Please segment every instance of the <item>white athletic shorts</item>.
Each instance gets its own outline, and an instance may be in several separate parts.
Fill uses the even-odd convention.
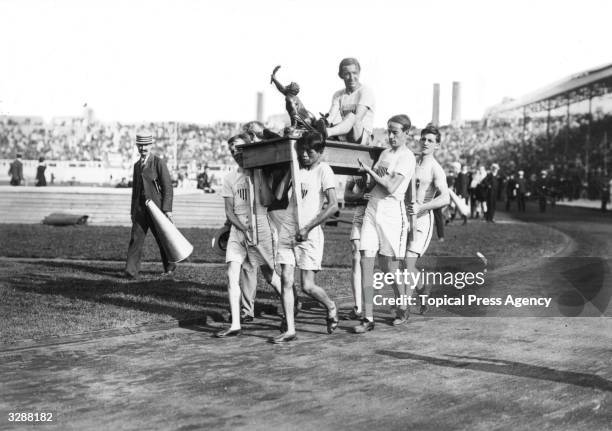
[[[247,245],[244,233],[232,225],[226,251],[226,257],[225,262],[237,262],[241,264],[248,262],[252,267],[267,266],[266,260],[255,247],[251,245]],[[257,223],[258,247],[270,263],[274,265],[275,248],[275,244],[270,223],[267,214],[257,214]],[[247,216],[240,216],[241,221],[246,224],[247,220]]]
[[[277,240],[280,229],[280,226],[282,226],[287,218],[291,218],[294,216],[285,209],[276,209],[278,210],[268,211],[268,216],[271,223],[273,234]]]
[[[350,240],[360,240],[360,236],[361,230],[363,223],[363,218],[365,214],[366,207],[364,204],[359,206],[355,207],[353,216],[352,225],[350,236]]]
[[[413,236],[413,240],[408,242],[407,251],[415,253],[421,256],[425,253],[430,243],[432,237],[434,225],[434,218],[433,211],[429,211],[416,219],[415,230]]]
[[[296,267],[302,270],[310,270],[317,271],[321,270],[321,265],[323,256],[324,242],[324,237],[323,232],[320,226],[316,227],[308,233],[307,241],[298,242],[294,239],[297,229],[295,222],[287,222],[280,226],[277,259],[277,263],[289,265]]]
[[[363,220],[363,223],[360,235],[360,250],[378,252],[380,255],[398,258],[403,258],[405,254],[408,228],[408,222],[405,207],[403,200],[387,199],[381,200],[372,200],[368,203]]]

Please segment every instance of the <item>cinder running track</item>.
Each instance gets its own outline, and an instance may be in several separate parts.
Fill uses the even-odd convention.
[[[558,207],[553,214],[531,215],[523,220],[544,223],[569,235],[574,241],[565,252],[567,266],[549,258],[523,268],[498,271],[489,295],[506,294],[510,288],[516,295],[558,295],[566,288],[563,304],[567,315],[599,317],[504,317],[504,311],[487,313],[487,317],[464,317],[441,310],[422,316],[412,316],[409,324],[398,329],[387,325],[385,315],[378,315],[376,331],[360,336],[347,332],[355,322],[344,321],[334,335],[326,335],[320,310],[307,310],[298,317],[299,340],[291,345],[277,346],[266,343],[266,338],[277,333],[278,319],[265,317],[247,326],[241,338],[220,340],[210,338],[215,328],[204,325],[144,332],[100,338],[93,337],[54,346],[23,346],[0,352],[0,429],[31,429],[27,426],[8,422],[8,412],[52,412],[54,421],[48,429],[241,429],[492,430],[608,430],[612,421],[612,309],[609,302],[612,220],[593,211]],[[580,289],[583,285],[600,287],[597,291]]]

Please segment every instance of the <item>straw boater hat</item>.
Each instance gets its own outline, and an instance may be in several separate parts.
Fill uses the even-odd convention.
[[[153,142],[153,138],[151,134],[145,133],[141,133],[143,134],[137,134],[136,137],[136,145],[151,145]]]

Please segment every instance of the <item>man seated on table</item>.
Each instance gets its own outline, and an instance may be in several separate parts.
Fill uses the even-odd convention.
[[[327,119],[331,126],[324,128],[319,124],[317,128],[325,134],[327,138],[336,139],[348,142],[368,145],[372,137],[375,102],[373,93],[370,88],[359,82],[361,68],[357,58],[346,58],[340,61],[338,75],[344,82],[345,88],[334,93],[330,110]]]

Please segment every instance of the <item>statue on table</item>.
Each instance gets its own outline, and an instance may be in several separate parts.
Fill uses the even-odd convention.
[[[291,126],[285,130],[285,135],[299,135],[299,129],[305,129],[311,131],[317,131],[321,133],[325,136],[324,132],[325,128],[320,126],[326,124],[324,119],[317,120],[313,114],[307,110],[297,95],[299,94],[300,88],[298,84],[292,81],[288,86],[283,86],[276,78],[276,74],[281,65],[275,67],[272,73],[270,83],[275,85],[279,92],[285,96],[286,108],[290,118]]]

